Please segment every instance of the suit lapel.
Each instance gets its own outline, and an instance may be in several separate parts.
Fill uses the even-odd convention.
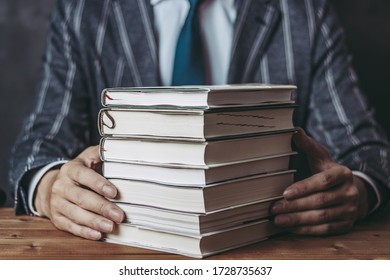
[[[130,69],[131,75],[135,86],[146,86],[159,85],[160,81],[158,63],[156,36],[155,35],[153,26],[154,22],[153,15],[153,11],[149,1],[139,0],[134,0],[130,1],[126,0],[119,0],[114,8],[118,28],[121,42],[125,56],[126,61]]]
[[[259,60],[261,54],[264,50],[277,23],[279,16],[279,11],[275,6],[276,1],[266,0],[247,0],[243,1],[239,1],[240,5],[238,9],[238,14],[236,22],[232,50],[231,63],[228,76],[228,83],[244,83],[252,81],[256,64]]]

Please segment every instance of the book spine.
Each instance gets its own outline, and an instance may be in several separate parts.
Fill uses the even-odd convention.
[[[99,154],[101,161],[105,162],[104,161],[106,160],[104,155],[106,150],[105,151],[104,144],[106,139],[103,136],[100,140],[99,147]]]
[[[105,126],[111,129],[115,128],[116,125],[115,120],[109,113],[109,110],[111,109],[104,108],[99,111],[98,120],[98,129],[101,136],[105,136],[104,127]]]
[[[107,103],[106,100],[108,92],[108,89],[103,89],[102,93],[101,94],[101,103],[103,107],[107,107]]]

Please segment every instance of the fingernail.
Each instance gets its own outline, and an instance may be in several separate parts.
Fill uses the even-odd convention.
[[[115,208],[114,208],[109,211],[109,217],[113,220],[118,223],[122,222],[123,216],[123,212]]]
[[[290,220],[288,216],[286,215],[278,215],[280,216],[276,216],[274,220],[275,224],[281,226],[285,226],[290,224]]]
[[[116,189],[116,188],[110,185],[104,185],[102,189],[102,190],[105,195],[106,196],[111,198],[115,198],[116,194],[117,194]]]
[[[113,229],[113,223],[109,221],[105,220],[102,220],[99,225],[101,230],[104,232],[108,233],[112,231]]]
[[[286,199],[293,198],[294,196],[294,192],[295,194],[294,190],[290,189],[286,189],[283,193],[283,195]]]

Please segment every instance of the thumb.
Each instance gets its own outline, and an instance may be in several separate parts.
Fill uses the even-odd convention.
[[[95,145],[97,146],[92,146],[87,148],[81,153],[79,155],[76,159],[80,160],[84,165],[98,171],[101,169],[102,162],[100,156],[99,149],[99,145]]]
[[[298,127],[297,129],[297,133],[293,135],[293,140],[298,149],[302,151],[306,156],[311,167],[313,172],[316,171],[320,171],[328,169],[334,164],[334,162],[330,154],[326,148],[311,137],[306,134],[302,128]]]

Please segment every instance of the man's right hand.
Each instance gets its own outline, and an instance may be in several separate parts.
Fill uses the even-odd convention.
[[[59,169],[50,171],[45,174],[39,183],[34,200],[35,206],[40,215],[48,217],[58,229],[70,232],[75,235],[94,240],[98,240],[102,238],[102,233],[110,233],[114,228],[114,223],[119,223],[123,221],[124,217],[124,213],[120,208],[103,197],[114,198],[117,194],[117,188],[96,171],[102,163],[99,157],[99,146],[86,148],[79,156],[65,164]]]

